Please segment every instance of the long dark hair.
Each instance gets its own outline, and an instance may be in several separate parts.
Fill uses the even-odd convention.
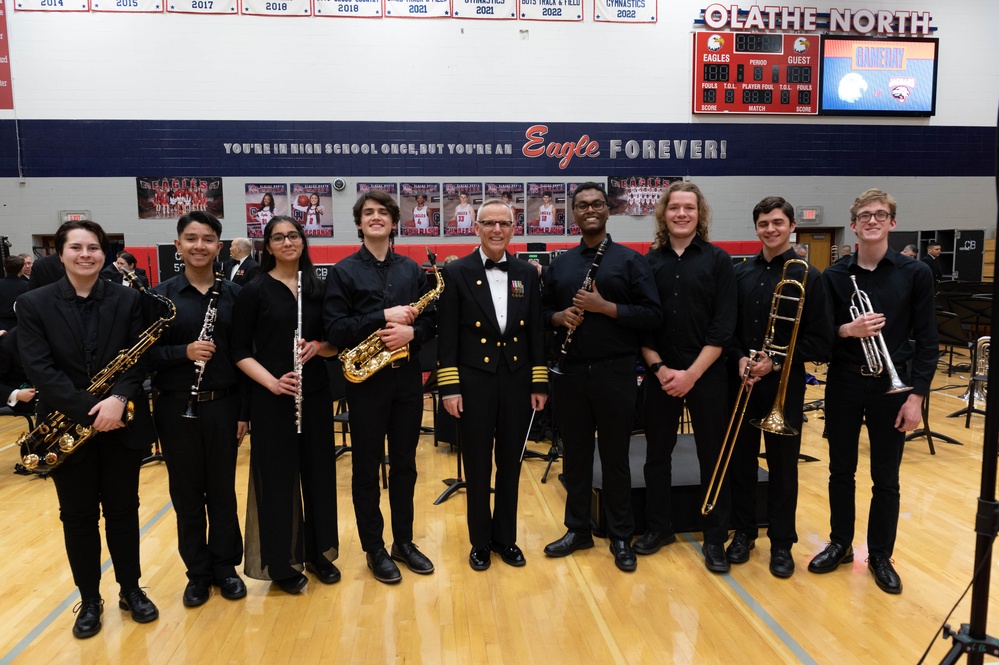
[[[303,248],[299,260],[299,269],[302,273],[302,288],[304,296],[309,299],[318,299],[323,297],[325,289],[323,282],[319,280],[309,254],[308,239],[300,223],[289,216],[279,215],[272,218],[265,227],[263,236],[265,249],[261,258],[261,274],[268,273],[276,267],[276,257],[268,250],[271,237],[275,225],[282,222],[287,222],[293,225],[295,229],[302,237]]]

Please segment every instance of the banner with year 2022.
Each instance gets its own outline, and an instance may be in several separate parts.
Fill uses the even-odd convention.
[[[644,23],[657,23],[658,10],[658,0],[594,0],[594,22]]]
[[[166,0],[166,12],[171,13],[218,14],[238,14],[238,0]]]
[[[325,17],[340,17],[379,18],[383,16],[382,0],[314,0],[314,11],[316,16]]]
[[[451,16],[451,0],[385,0],[385,16],[397,18],[441,18]]]
[[[241,14],[246,15],[277,16],[312,16],[311,0],[242,0],[242,7]]]
[[[583,20],[583,0],[520,0],[520,18],[524,20],[555,21],[569,21],[578,22]]]

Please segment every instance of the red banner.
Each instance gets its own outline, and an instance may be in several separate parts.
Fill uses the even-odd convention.
[[[7,25],[7,9],[5,0],[0,0],[0,110],[13,110],[13,99]]]

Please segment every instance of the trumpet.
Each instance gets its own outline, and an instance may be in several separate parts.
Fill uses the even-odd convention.
[[[752,366],[766,354],[773,358],[773,368],[781,370],[777,394],[770,412],[764,419],[751,421],[753,425],[767,432],[789,436],[798,435],[798,431],[786,423],[784,416],[784,402],[791,366],[791,360],[800,327],[805,299],[805,286],[808,275],[808,263],[799,259],[785,261],[780,281],[774,288],[762,351],[751,352],[751,358],[744,368],[739,389],[720,452],[706,490],[701,510],[702,515],[710,514],[717,502],[749,403],[754,384],[749,382]],[[775,343],[777,324],[781,321],[791,323],[792,327],[786,346]],[[788,268],[796,264],[801,265],[804,271],[800,281],[788,278]],[[780,314],[781,305],[785,302],[796,303],[795,315],[792,317]]]
[[[900,380],[882,334],[879,332],[872,337],[860,338],[861,345],[866,359],[866,364],[862,373],[867,376],[880,376],[886,368],[890,377],[890,389],[884,394],[892,394],[911,391],[912,387],[906,385]],[[850,275],[855,291],[852,297],[849,312],[852,320],[874,312],[871,302],[867,294],[859,288],[855,275]]]

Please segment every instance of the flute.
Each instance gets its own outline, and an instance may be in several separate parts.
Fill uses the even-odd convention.
[[[297,374],[299,379],[298,391],[295,396],[296,416],[296,430],[299,435],[302,431],[302,415],[303,405],[302,380],[303,364],[301,358],[302,322],[302,274],[300,270],[297,275],[297,328],[294,340],[293,348],[294,370]]]

